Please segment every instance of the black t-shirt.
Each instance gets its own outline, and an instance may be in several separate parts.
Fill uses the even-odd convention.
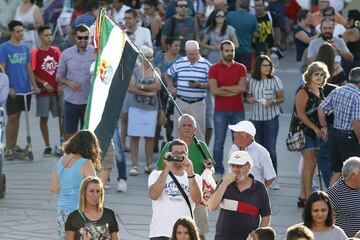
[[[279,27],[279,25],[278,16],[274,13],[267,12],[264,16],[260,17],[257,16],[259,37],[257,39],[255,43],[255,48],[257,52],[266,52],[266,49],[273,47],[274,43],[274,39],[273,28],[275,28]]]
[[[296,61],[299,62],[301,61],[303,54],[305,50],[309,45],[310,44],[306,43],[295,37],[294,38],[294,44],[295,42],[296,52]],[[310,32],[307,31],[299,25],[297,25],[294,30],[294,37],[297,33],[303,31],[307,34],[307,36],[310,38],[316,35],[316,32],[314,27],[312,26],[310,26]]]
[[[70,214],[65,224],[65,231],[71,231],[75,232],[75,240],[82,240],[86,236],[91,236],[90,240],[99,240],[97,239],[110,240],[111,238],[111,233],[119,231],[118,224],[114,212],[110,209],[104,207],[102,217],[96,221],[92,221],[87,218],[84,213],[82,217],[78,210],[75,211]]]

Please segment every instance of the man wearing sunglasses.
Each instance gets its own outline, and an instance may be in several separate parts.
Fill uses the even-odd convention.
[[[60,58],[56,76],[58,82],[64,86],[64,132],[65,140],[78,131],[78,127],[80,122],[80,129],[82,129],[84,122],[84,117],[90,86],[91,77],[90,74],[90,66],[94,59],[94,49],[88,45],[89,39],[89,29],[86,25],[81,25],[76,28],[75,36],[76,44],[64,51]]]

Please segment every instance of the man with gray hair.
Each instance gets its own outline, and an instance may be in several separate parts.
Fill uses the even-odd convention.
[[[343,229],[348,237],[354,237],[360,228],[360,162],[360,157],[351,157],[345,161],[342,170],[342,177],[332,186],[328,188],[327,192],[331,201],[334,210],[335,216],[335,224]]]
[[[360,157],[360,66],[352,69],[349,75],[349,80],[347,85],[333,90],[327,98],[320,105],[318,109],[318,114],[322,132],[327,136],[327,126],[325,118],[325,113],[334,113],[334,121],[333,125],[334,129],[333,133],[328,137],[332,137],[331,149],[332,169],[333,175],[330,181],[330,186],[339,179],[343,162],[351,156],[356,156]]]
[[[180,58],[173,63],[167,71],[166,80],[167,86],[173,97],[177,97],[175,101],[183,113],[191,114],[196,120],[198,128],[197,129],[196,135],[202,139],[204,139],[206,126],[206,100],[205,102],[208,86],[208,73],[211,63],[200,55],[198,42],[194,40],[188,40],[185,45],[186,56]],[[174,120],[174,131],[173,135],[176,136],[176,131],[178,127],[178,122]],[[179,111],[174,111],[174,119],[176,120],[180,115]],[[174,78],[177,77],[177,84],[175,88],[172,78]]]

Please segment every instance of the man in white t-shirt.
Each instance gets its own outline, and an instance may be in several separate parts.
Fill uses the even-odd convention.
[[[110,10],[110,15],[115,21],[115,22],[119,24],[123,30],[127,28],[126,27],[124,23],[125,12],[130,8],[129,6],[125,5],[123,0],[113,0],[113,6]]]
[[[229,125],[229,128],[233,131],[234,143],[230,149],[229,154],[229,159],[233,152],[241,150],[242,151],[246,151],[251,157],[253,161],[251,172],[255,179],[263,183],[267,188],[271,185],[276,178],[276,173],[273,166],[270,156],[269,152],[262,146],[254,140],[256,129],[253,124],[249,121],[241,121],[235,125]],[[279,189],[279,186],[274,185],[272,189]]]
[[[131,32],[135,34],[136,38],[135,43],[139,49],[142,45],[147,45],[148,47],[153,48],[153,47],[150,30],[147,28],[142,27],[137,25],[138,19],[138,15],[135,9],[129,9],[125,12],[125,16],[124,18],[125,22],[126,30]]]
[[[149,239],[159,239],[170,240],[173,226],[177,219],[183,216],[192,217],[195,206],[195,203],[201,203],[202,199],[202,180],[200,176],[194,173],[192,164],[188,157],[188,148],[186,143],[179,139],[174,139],[169,146],[169,153],[166,153],[163,160],[164,164],[164,169],[161,171],[153,171],[150,175],[148,181],[148,191],[149,195],[152,200],[152,219],[150,225],[150,230]],[[191,210],[179,189],[170,174],[170,171],[172,173],[184,191],[188,198],[191,206]]]

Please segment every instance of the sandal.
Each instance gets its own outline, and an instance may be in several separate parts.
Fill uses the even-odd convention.
[[[150,174],[154,169],[154,168],[151,164],[150,166],[146,166],[145,169],[145,173]]]
[[[137,176],[138,174],[138,168],[139,167],[135,166],[134,167],[133,166],[129,172],[129,175],[132,176]]]
[[[298,196],[298,200],[297,204],[298,208],[304,208],[304,207],[306,203],[306,199],[299,197]]]

